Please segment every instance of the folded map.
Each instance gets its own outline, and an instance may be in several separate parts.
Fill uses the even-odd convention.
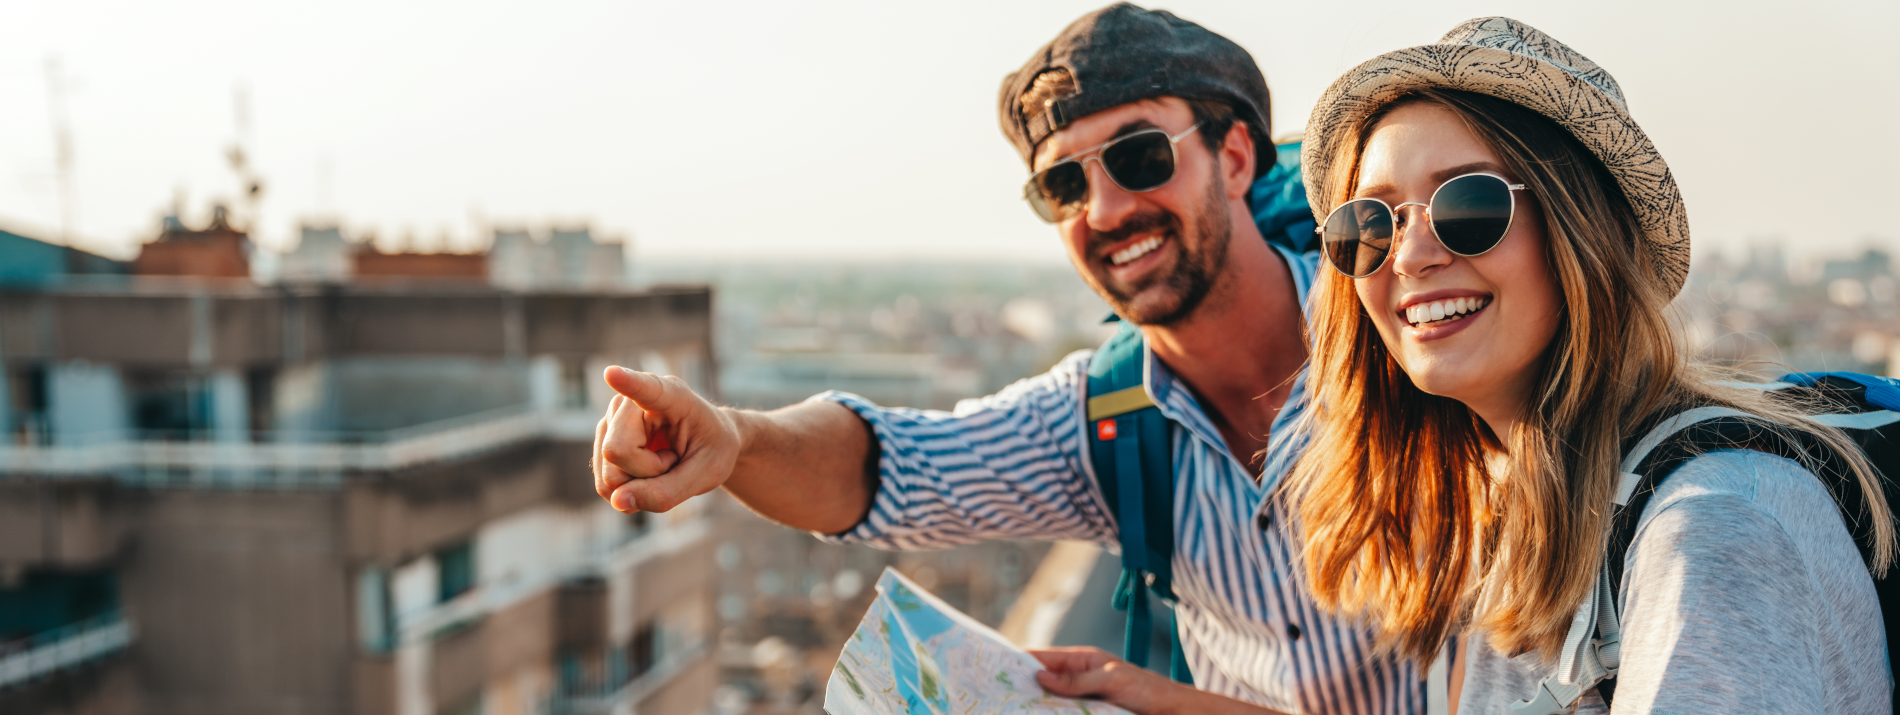
[[[886,568],[876,586],[878,594],[856,631],[847,642],[830,677],[823,706],[830,715],[967,715],[1001,713],[1024,713],[1056,715],[1113,715],[1127,712],[1105,703],[1056,697],[1043,692],[1033,675],[1043,668],[1037,660],[992,629],[954,609],[892,569]]]

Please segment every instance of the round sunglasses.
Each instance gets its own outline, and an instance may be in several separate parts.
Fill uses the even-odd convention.
[[[1450,178],[1438,187],[1427,204],[1410,202],[1394,207],[1376,198],[1354,199],[1335,208],[1322,226],[1316,228],[1329,263],[1339,272],[1351,278],[1369,277],[1384,265],[1393,248],[1397,224],[1396,213],[1408,206],[1422,206],[1440,243],[1452,253],[1466,257],[1479,256],[1496,247],[1509,230],[1515,211],[1515,192],[1526,189],[1525,184],[1512,184],[1495,174],[1473,173]]]
[[[1178,135],[1169,135],[1165,129],[1151,128],[1130,133],[1064,158],[1031,176],[1024,186],[1024,197],[1042,220],[1049,223],[1058,223],[1078,215],[1087,205],[1089,192],[1086,163],[1092,161],[1099,163],[1111,181],[1123,190],[1134,193],[1150,191],[1165,185],[1174,175],[1177,162],[1175,144],[1198,129],[1197,123]]]

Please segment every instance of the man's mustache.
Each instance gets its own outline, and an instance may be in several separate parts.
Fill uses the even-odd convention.
[[[1089,239],[1089,254],[1097,259],[1105,258],[1110,247],[1137,235],[1153,232],[1160,229],[1179,236],[1179,219],[1170,212],[1160,210],[1156,210],[1132,216],[1112,230],[1093,233]]]

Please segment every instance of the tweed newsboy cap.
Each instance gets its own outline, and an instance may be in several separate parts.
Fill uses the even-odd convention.
[[[1349,131],[1376,110],[1410,91],[1430,87],[1469,91],[1509,101],[1544,115],[1572,134],[1606,166],[1634,209],[1660,277],[1666,281],[1672,294],[1681,290],[1690,262],[1690,236],[1686,208],[1670,169],[1630,113],[1622,89],[1605,69],[1561,42],[1524,23],[1503,17],[1471,19],[1453,28],[1434,44],[1395,50],[1365,62],[1345,73],[1324,92],[1310,116],[1302,149],[1303,176],[1316,220],[1323,223],[1335,197],[1329,165],[1338,157]]]
[[[1124,2],[1092,12],[1075,21],[1015,72],[1003,78],[998,107],[1003,131],[1027,163],[1033,164],[1034,151],[1040,142],[1072,121],[1100,111],[1136,101],[1164,96],[1225,102],[1262,137],[1269,137],[1269,94],[1265,79],[1250,54],[1231,40],[1165,11],[1149,10]],[[1066,70],[1074,81],[1075,92],[1050,101],[1044,112],[1026,113],[1021,105],[1021,97],[1045,71]]]

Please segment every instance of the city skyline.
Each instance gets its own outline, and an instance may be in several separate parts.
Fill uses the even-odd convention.
[[[237,95],[248,96],[250,165],[263,180],[259,245],[285,249],[302,219],[335,217],[355,232],[463,249],[494,226],[590,223],[610,233],[630,233],[640,258],[762,258],[1061,262],[1061,247],[1016,197],[1025,169],[995,128],[996,83],[1072,19],[1102,3],[970,4],[927,8],[837,4],[606,5],[554,3],[527,8],[339,3],[300,10],[195,0],[158,6],[115,2],[23,7],[16,15],[24,42],[0,50],[0,91],[17,109],[0,119],[0,225],[51,239],[62,233],[48,59],[56,57],[73,144],[77,247],[126,257],[182,192],[188,220],[200,221],[216,199],[243,207],[225,151],[237,138]],[[1796,15],[1760,5],[1527,4],[1505,9],[1482,3],[1263,6],[1229,1],[1158,4],[1234,39],[1255,54],[1273,87],[1275,134],[1299,129],[1313,100],[1338,73],[1384,50],[1429,42],[1461,19],[1504,11],[1571,44],[1613,72],[1682,184],[1700,253],[1782,236],[1796,256],[1845,253],[1898,236],[1878,213],[1820,209],[1882,203],[1900,181],[1880,168],[1900,160],[1900,142],[1879,124],[1900,109],[1900,98],[1877,91],[1880,39],[1900,25],[1900,7],[1870,2],[1815,3]]]

